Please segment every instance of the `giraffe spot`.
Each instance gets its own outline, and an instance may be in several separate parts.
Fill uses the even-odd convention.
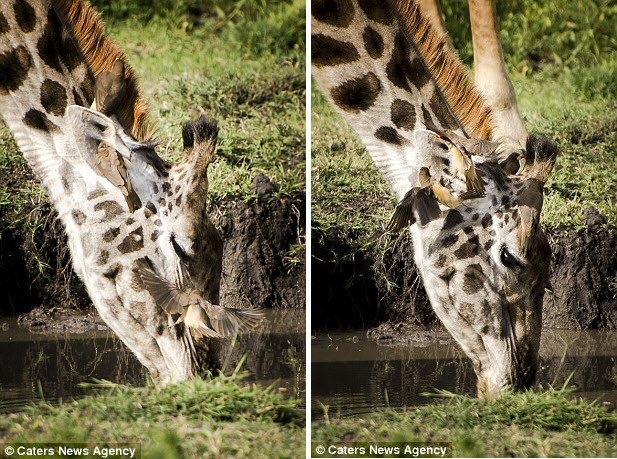
[[[81,84],[80,88],[86,99],[86,103],[88,106],[94,101],[95,95],[95,81],[90,71],[88,71],[84,79]]]
[[[492,215],[489,213],[488,213],[482,218],[481,223],[483,227],[483,228],[487,228],[487,227],[492,225]]]
[[[467,267],[464,272],[462,288],[466,294],[475,294],[481,290],[482,290],[484,283],[484,277],[481,271],[481,267],[477,264],[474,264]]]
[[[120,229],[121,228],[117,227],[116,228],[112,228],[106,231],[103,235],[103,241],[107,243],[112,242],[120,233]]]
[[[464,218],[460,212],[456,210],[450,210],[446,215],[443,225],[442,230],[448,230],[463,222]]]
[[[122,270],[122,266],[118,263],[112,265],[107,271],[102,274],[107,278],[111,280],[115,280]]]
[[[479,215],[480,214],[477,213],[473,214],[472,219],[473,221],[477,221],[479,219]]]
[[[156,332],[158,336],[160,336],[164,334],[165,330],[165,326],[163,324],[159,324],[156,328]]]
[[[505,207],[510,207],[510,197],[506,195],[502,197],[501,201],[501,205]]]
[[[372,20],[386,25],[392,23],[392,17],[390,11],[384,6],[388,3],[378,0],[359,0],[359,4],[364,13],[368,18]]]
[[[68,36],[62,40],[61,46],[59,52],[60,58],[63,64],[64,64],[68,71],[72,71],[76,68],[82,63],[83,59],[81,52],[72,38]]]
[[[456,119],[452,113],[447,103],[441,97],[437,90],[435,90],[429,102],[429,106],[432,112],[435,116],[443,128],[450,129],[455,129],[458,127],[458,123]]]
[[[157,184],[152,184],[152,190],[154,194],[158,194],[159,193],[159,189]]]
[[[165,207],[167,203],[166,199],[165,198],[161,198],[158,200],[158,204],[162,207]]]
[[[406,142],[406,139],[401,136],[394,128],[387,126],[382,126],[376,130],[374,134],[377,139],[394,145],[401,145]]]
[[[411,57],[412,52],[409,44],[405,36],[400,32],[395,39],[392,55],[386,67],[386,74],[391,82],[396,86],[408,92],[415,92],[410,83],[411,82],[416,88],[421,89],[431,78],[422,60],[416,57]]]
[[[410,131],[414,130],[416,122],[416,114],[415,107],[410,103],[401,99],[395,99],[391,106],[391,120],[398,128]]]
[[[74,89],[73,87],[72,92],[74,103],[75,105],[84,106],[85,106],[85,104],[83,100],[77,91],[75,87]]]
[[[21,87],[25,81],[33,64],[32,57],[25,47],[19,46],[0,55],[0,95],[4,95]]]
[[[463,302],[458,305],[458,312],[464,317],[468,319],[470,319],[474,317],[474,311],[475,307],[472,303]]]
[[[96,189],[88,194],[87,199],[89,200],[93,200],[98,198],[107,194],[107,191],[103,189]]]
[[[94,207],[94,211],[103,211],[104,213],[103,220],[110,220],[124,213],[122,206],[118,202],[114,201],[108,201],[110,200],[97,203]]]
[[[160,236],[160,232],[158,230],[154,230],[151,234],[150,238],[151,240],[151,241],[155,242],[158,238]]]
[[[485,335],[489,333],[490,329],[491,328],[487,325],[486,325],[482,327],[480,331],[480,334]]]
[[[172,204],[170,201],[167,206],[168,209],[171,213],[172,208]]]
[[[449,248],[457,242],[459,238],[457,234],[451,234],[446,236],[440,241],[440,243],[441,247],[445,248]]]
[[[162,221],[159,219],[158,219],[154,221],[154,225],[156,226],[160,226],[158,227],[162,226]]]
[[[38,53],[44,63],[48,66],[60,73],[64,73],[60,61],[60,54],[58,47],[62,42],[62,25],[54,10],[50,8],[47,20],[43,33],[37,43],[37,47]]]
[[[107,264],[109,257],[110,253],[106,250],[101,250],[97,259],[97,264],[99,265],[103,265]]]
[[[440,269],[444,267],[447,261],[447,257],[445,255],[441,254],[442,255],[439,255],[437,260],[434,264],[434,267]]]
[[[126,221],[126,225],[129,226],[136,222],[135,221],[132,217],[128,217]]]
[[[507,224],[508,224],[510,220],[510,217],[507,213],[504,217],[504,223]]]
[[[359,59],[360,56],[355,46],[351,43],[338,40],[322,34],[312,34],[312,44],[311,63],[318,68],[326,66],[334,66],[349,63]]]
[[[7,32],[10,28],[5,16],[0,12],[0,34],[3,34]]]
[[[331,90],[331,95],[335,103],[344,110],[355,113],[366,110],[372,106],[377,98],[381,90],[381,85],[377,76],[374,73],[370,72],[358,78],[348,80]]]
[[[27,33],[33,31],[36,24],[36,14],[34,8],[24,0],[16,0],[13,6],[14,10],[15,18],[18,25],[22,31]]]
[[[432,130],[434,131],[439,130],[434,122],[432,117],[430,113],[426,108],[424,104],[422,106],[422,110],[424,122],[426,129]]]
[[[140,250],[144,247],[143,234],[143,227],[138,227],[133,231],[128,234],[121,243],[117,247],[120,253],[124,254]]]
[[[140,274],[144,266],[148,266],[152,268],[151,264],[147,258],[142,258],[135,260],[132,266],[131,288],[135,291],[142,291],[146,289]]]
[[[171,186],[169,182],[163,182],[162,187],[162,191],[166,193],[170,192],[171,188]]]
[[[24,116],[23,121],[26,125],[34,129],[46,132],[54,132],[60,129],[56,125],[48,119],[47,115],[38,110],[34,109],[30,109]]]
[[[473,227],[469,226],[463,228],[463,232],[468,235],[469,234],[473,233],[474,230]]]
[[[74,209],[71,214],[74,221],[77,225],[82,225],[85,223],[86,219],[86,215],[82,212],[78,210]]]
[[[458,249],[454,251],[454,255],[459,259],[463,259],[475,257],[478,253],[478,244],[473,242],[470,239],[470,241],[463,243]]]
[[[346,27],[350,25],[353,19],[354,13],[354,8],[350,0],[314,0],[311,5],[312,16],[319,21],[328,24],[338,27]]]
[[[41,104],[48,112],[58,116],[63,116],[67,105],[67,93],[63,86],[57,82],[50,79],[46,79],[41,86]]]
[[[151,216],[152,214],[156,214],[157,212],[156,206],[150,201],[146,204],[145,209],[150,212],[151,215],[146,215],[147,218]]]
[[[491,248],[494,243],[494,241],[493,239],[489,239],[484,245],[484,250],[488,252]]]
[[[181,206],[182,200],[182,196],[180,196],[176,199],[175,204],[178,208],[179,207]]]
[[[376,30],[369,26],[367,26],[363,32],[363,40],[365,48],[371,58],[376,59],[380,58],[384,51],[384,41],[382,37]]]

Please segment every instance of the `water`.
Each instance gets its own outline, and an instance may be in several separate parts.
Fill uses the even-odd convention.
[[[374,340],[366,338],[365,330],[351,333],[319,333],[312,341],[312,399],[311,408],[313,420],[322,418],[326,412],[331,416],[347,416],[367,413],[388,407],[398,409],[431,403],[432,399],[423,394],[434,392],[436,388],[462,394],[475,395],[476,378],[470,361],[450,339],[418,344],[380,345]],[[562,385],[570,373],[575,372],[571,383],[578,388],[577,395],[593,400],[597,399],[611,408],[616,408],[617,397],[617,332],[560,330],[544,329],[540,351],[541,365],[538,380],[541,384]]]
[[[0,318],[0,412],[13,411],[36,400],[44,400],[53,403],[90,394],[92,389],[80,387],[80,383],[103,379],[118,383],[142,386],[147,382],[147,373],[130,351],[109,330],[80,333],[55,332],[51,333],[35,333],[17,325],[16,318]],[[230,338],[213,343],[216,360],[226,364],[226,373],[231,372],[246,353],[247,358],[242,368],[250,372],[248,380],[267,385],[274,384],[284,389],[292,396],[301,398],[304,387],[304,311],[269,311],[259,330],[249,334],[239,335],[233,344]]]

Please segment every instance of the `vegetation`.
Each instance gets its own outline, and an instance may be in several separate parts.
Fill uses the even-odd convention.
[[[230,376],[211,377],[167,386],[159,390],[152,386],[137,388],[100,382],[94,386],[101,393],[58,406],[42,403],[31,406],[23,411],[3,416],[0,422],[0,441],[7,443],[27,442],[32,443],[85,443],[89,444],[114,443],[140,444],[143,458],[249,457],[264,458],[290,457],[290,451],[304,451],[304,415],[297,409],[298,401],[289,399],[272,389],[244,383],[241,373]]]
[[[570,389],[549,389],[537,392],[507,393],[497,401],[482,401],[472,397],[441,393],[445,398],[440,402],[403,412],[385,411],[361,418],[331,419],[313,425],[313,442],[325,442],[343,438],[345,442],[448,442],[452,444],[455,457],[614,457],[617,452],[617,415],[594,403],[573,397]]]
[[[584,227],[584,209],[595,206],[606,218],[609,225],[617,225],[617,205],[614,198],[617,194],[617,163],[613,157],[617,147],[617,40],[613,32],[617,19],[617,6],[608,0],[569,2],[565,0],[520,1],[498,3],[502,41],[510,75],[518,95],[519,107],[530,131],[544,133],[557,143],[562,152],[547,189],[543,220],[545,226],[578,229]],[[395,204],[388,186],[380,176],[364,149],[353,133],[315,89],[313,95],[313,192],[313,218],[316,235],[333,229],[351,237],[359,247],[369,245],[374,234],[380,233]],[[472,65],[470,34],[465,2],[447,0],[442,2],[447,26],[455,46],[466,64]]]

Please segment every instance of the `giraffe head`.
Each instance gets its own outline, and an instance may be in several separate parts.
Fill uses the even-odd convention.
[[[509,387],[526,388],[534,384],[540,340],[543,296],[548,283],[551,249],[539,223],[543,199],[543,188],[556,160],[557,148],[544,137],[530,136],[526,145],[526,163],[520,173],[508,175],[496,161],[473,155],[474,164],[485,188],[486,196],[464,201],[452,209],[442,206],[442,216],[422,226],[418,222],[412,228],[416,261],[432,304],[439,317],[473,362],[478,378],[478,395],[490,397]],[[456,171],[447,150],[433,149],[427,158],[433,178],[454,191],[455,195],[466,190],[465,182]]]
[[[207,170],[214,157],[218,133],[217,123],[202,116],[195,121],[185,123],[183,129],[184,155],[180,162],[171,167],[161,160],[156,153],[154,144],[141,142],[125,131],[116,118],[79,106],[68,106],[67,114],[73,134],[71,140],[79,155],[93,169],[98,160],[98,146],[102,141],[127,160],[127,172],[147,214],[156,214],[160,225],[156,232],[157,252],[160,256],[161,268],[171,280],[180,268],[189,274],[193,283],[202,291],[205,299],[214,304],[218,304],[223,250],[221,237],[209,218],[207,211],[208,178]],[[126,199],[115,186],[109,186],[109,191],[115,195],[120,208],[126,207]]]

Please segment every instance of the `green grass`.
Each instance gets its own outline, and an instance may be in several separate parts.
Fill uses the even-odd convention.
[[[273,458],[293,457],[290,451],[304,451],[304,415],[297,409],[298,402],[287,398],[274,390],[244,383],[242,375],[199,379],[175,385],[170,385],[158,390],[152,386],[137,388],[105,384],[98,389],[101,393],[57,406],[43,403],[34,405],[20,412],[3,416],[0,420],[0,441],[6,443],[26,442],[81,443],[141,443],[143,459],[154,458],[238,457]]]
[[[337,439],[347,442],[451,442],[454,449],[454,456],[469,457],[614,457],[617,452],[617,415],[594,403],[573,397],[569,389],[556,390],[550,389],[537,392],[507,393],[497,401],[482,401],[472,397],[444,394],[447,398],[436,403],[402,412],[387,411],[360,418],[329,419],[313,425],[313,441],[325,442]]]
[[[505,56],[518,97],[519,107],[530,131],[548,135],[557,143],[562,152],[548,185],[542,219],[546,227],[584,228],[583,210],[594,206],[606,217],[609,225],[617,225],[617,190],[615,153],[617,148],[617,40],[613,32],[617,21],[617,5],[607,1],[525,0],[521,2],[499,3],[498,10]],[[381,233],[395,203],[388,186],[381,177],[355,135],[330,107],[316,89],[313,94],[313,177],[313,218],[316,235],[331,228],[349,235],[361,247],[374,242],[375,235]],[[465,2],[443,1],[448,30],[465,63],[472,63],[470,35]]]

